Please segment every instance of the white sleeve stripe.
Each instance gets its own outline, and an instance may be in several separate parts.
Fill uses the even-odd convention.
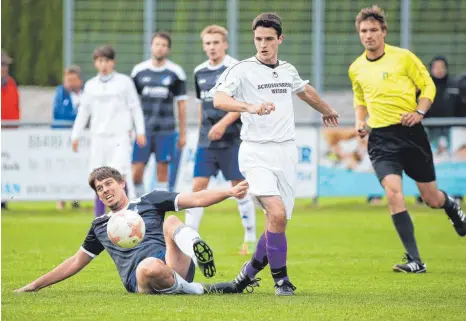
[[[81,246],[80,249],[80,250],[84,252],[91,257],[94,258],[96,257],[96,255],[88,251]]]
[[[181,211],[179,209],[178,203],[180,194],[178,194],[175,199],[174,202],[174,207],[176,212],[177,212]]]
[[[188,100],[188,95],[179,95],[181,96],[176,96],[175,99],[176,101],[187,100]]]

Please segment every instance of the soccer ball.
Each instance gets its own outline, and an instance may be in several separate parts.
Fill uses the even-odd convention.
[[[137,213],[133,211],[129,210],[124,210],[117,213],[113,214],[109,220],[107,227],[107,234],[112,243],[120,247],[125,248],[132,248],[141,242],[144,237],[145,233],[145,225],[144,221],[141,216]]]

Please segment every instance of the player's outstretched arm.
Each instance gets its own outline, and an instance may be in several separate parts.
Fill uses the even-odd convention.
[[[248,184],[246,181],[242,181],[242,182],[233,187],[226,190],[205,190],[197,192],[191,193],[183,193],[179,194],[178,199],[178,210],[181,210],[189,208],[202,207],[207,207],[213,205],[222,201],[230,197],[242,198],[246,195],[248,188]]]
[[[215,108],[223,110],[229,112],[245,112],[253,114],[262,115],[266,115],[275,110],[275,105],[270,102],[265,102],[259,105],[254,105],[243,102],[238,101],[230,96],[226,93],[221,91],[215,92],[213,104]]]
[[[338,126],[338,117],[339,117],[338,113],[325,102],[321,98],[313,87],[307,84],[306,84],[303,91],[297,93],[299,98],[304,101],[308,104],[313,108],[322,114],[323,120],[326,126]]]
[[[79,250],[76,254],[66,260],[54,269],[36,280],[25,286],[19,289],[15,290],[15,292],[36,292],[43,288],[59,282],[64,280],[72,276],[84,268],[88,264],[92,261],[92,257],[85,253],[84,251]]]

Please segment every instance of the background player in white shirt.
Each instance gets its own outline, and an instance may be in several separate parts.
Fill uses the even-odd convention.
[[[91,143],[90,170],[103,166],[111,166],[117,169],[125,176],[130,177],[132,144],[131,139],[131,132],[133,128],[133,122],[136,130],[136,143],[143,147],[146,143],[144,120],[140,102],[133,82],[130,77],[114,71],[115,63],[115,51],[111,46],[107,45],[94,49],[94,64],[99,74],[88,81],[85,85],[80,107],[74,124],[71,137],[73,151],[78,152],[79,139],[90,117]],[[103,215],[105,211],[105,205],[96,197],[95,204],[95,216]]]
[[[241,112],[242,127],[241,136],[242,142],[239,154],[239,167],[249,184],[251,193],[266,214],[266,230],[261,236],[251,261],[246,263],[235,280],[242,287],[256,284],[255,275],[269,263],[275,283],[276,295],[293,295],[296,288],[289,281],[286,268],[287,250],[287,242],[285,232],[287,221],[291,216],[294,204],[296,180],[297,150],[295,143],[295,130],[292,94],[297,92],[297,96],[322,114],[325,125],[334,126],[338,125],[338,114],[322,100],[313,88],[300,78],[296,68],[285,61],[278,60],[278,47],[283,41],[281,17],[273,13],[262,13],[254,19],[252,26],[257,54],[227,69],[222,75],[213,89],[215,107],[227,111]]]
[[[223,27],[216,25],[208,25],[201,33],[203,48],[209,59],[196,67],[194,71],[196,94],[199,105],[200,120],[199,137],[195,160],[193,187],[194,192],[207,189],[211,175],[215,177],[221,170],[224,177],[231,182],[233,186],[244,180],[238,165],[238,154],[241,141],[240,136],[241,124],[239,112],[226,112],[213,107],[213,98],[209,92],[215,85],[216,81],[226,68],[239,62],[226,54],[228,46],[227,37],[227,30]],[[244,242],[240,252],[241,255],[251,254],[254,250],[256,239],[255,216],[255,206],[250,196],[246,194],[245,198],[237,199],[238,207],[244,230]],[[205,208],[200,207],[186,210],[186,224],[198,230]]]

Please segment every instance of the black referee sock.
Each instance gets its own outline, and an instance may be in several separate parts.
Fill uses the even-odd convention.
[[[461,226],[463,223],[462,218],[459,216],[457,204],[443,191],[440,191],[444,194],[445,198],[445,202],[443,206],[442,207],[447,215],[451,220],[455,226]]]
[[[414,227],[408,211],[402,211],[404,212],[397,213],[392,215],[392,219],[396,229],[403,244],[407,252],[412,258],[414,261],[423,262],[421,261],[414,234]]]

